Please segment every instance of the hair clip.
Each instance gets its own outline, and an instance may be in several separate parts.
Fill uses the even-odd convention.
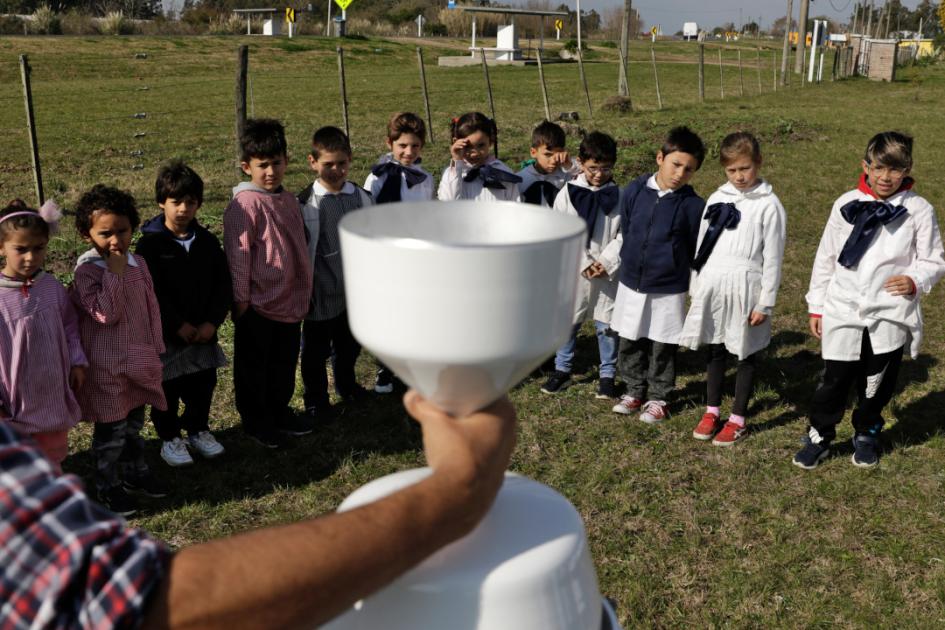
[[[59,222],[62,217],[62,213],[61,209],[56,202],[51,199],[49,199],[40,207],[38,212],[41,218],[48,224],[51,236],[58,232],[58,226]]]

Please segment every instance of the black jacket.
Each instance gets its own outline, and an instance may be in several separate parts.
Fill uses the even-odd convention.
[[[660,198],[655,190],[646,186],[650,173],[637,178],[624,189],[620,203],[622,242],[620,282],[633,290],[643,293],[674,294],[688,291],[691,265],[696,250],[701,216],[705,203],[688,184]]]
[[[232,305],[232,285],[226,257],[217,237],[194,220],[189,227],[196,234],[188,252],[176,240],[164,224],[164,214],[149,219],[141,228],[142,233],[135,252],[145,258],[152,277],[160,312],[165,343],[182,344],[177,332],[185,321],[196,327],[205,322],[209,322],[218,327],[223,323]]]

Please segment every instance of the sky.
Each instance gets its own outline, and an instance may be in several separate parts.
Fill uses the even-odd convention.
[[[681,30],[684,22],[695,21],[702,27],[712,28],[731,21],[738,27],[740,23],[760,22],[762,28],[768,28],[774,20],[785,15],[787,0],[642,0],[631,3],[647,26],[660,25],[666,33]],[[846,22],[853,13],[853,9],[857,0],[811,0],[810,16],[823,15]],[[581,11],[594,9],[598,11],[623,4],[620,0],[581,0]],[[913,10],[920,0],[903,0],[903,4]],[[795,20],[802,0],[793,0]],[[875,6],[881,7],[883,0],[875,0]],[[570,5],[576,0],[564,0]]]

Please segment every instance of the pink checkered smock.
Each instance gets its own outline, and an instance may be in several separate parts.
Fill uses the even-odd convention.
[[[159,356],[164,350],[160,317],[151,277],[143,257],[131,254],[123,277],[112,273],[93,249],[81,256],[76,267],[71,295],[79,312],[81,339],[90,363],[89,374],[79,396],[83,421],[114,422],[125,419],[130,411],[145,404],[166,410],[166,403],[162,387],[162,366]]]
[[[65,289],[52,275],[41,272],[27,283],[0,276],[0,403],[10,416],[9,421],[25,434],[67,430],[77,423],[81,414],[79,404],[69,386],[70,367],[88,365],[80,342],[77,315]]]

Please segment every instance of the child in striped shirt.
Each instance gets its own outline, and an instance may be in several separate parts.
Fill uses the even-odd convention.
[[[80,342],[76,313],[65,289],[56,278],[43,270],[49,237],[58,225],[59,209],[49,201],[38,212],[17,199],[0,212],[0,252],[4,259],[0,285],[0,368],[0,419],[8,421],[20,431],[33,437],[57,473],[61,473],[61,463],[68,453],[67,433],[80,419],[81,412],[74,393],[83,383],[88,363]]]
[[[83,195],[75,208],[77,232],[93,247],[78,258],[71,295],[79,311],[81,341],[89,357],[89,375],[78,396],[83,419],[94,423],[92,447],[96,465],[95,485],[100,501],[115,512],[127,516],[137,511],[136,502],[126,491],[153,497],[164,497],[168,492],[152,475],[144,458],[144,441],[140,434],[145,421],[144,405],[167,409],[162,386],[162,367],[159,355],[164,351],[160,314],[151,277],[144,259],[129,252],[133,232],[140,223],[134,198],[126,192],[99,184]]]
[[[323,420],[330,408],[326,362],[332,357],[335,391],[346,401],[362,398],[367,392],[355,380],[355,364],[361,349],[351,332],[348,324],[340,248],[338,224],[346,213],[374,204],[370,194],[347,179],[353,152],[346,134],[338,128],[328,126],[316,130],[312,138],[312,148],[308,160],[311,168],[317,175],[316,181],[300,193],[298,199],[302,206],[302,215],[306,226],[309,254],[314,271],[310,310],[303,327],[301,370],[304,386],[304,401],[307,419],[312,423],[318,418]]]

